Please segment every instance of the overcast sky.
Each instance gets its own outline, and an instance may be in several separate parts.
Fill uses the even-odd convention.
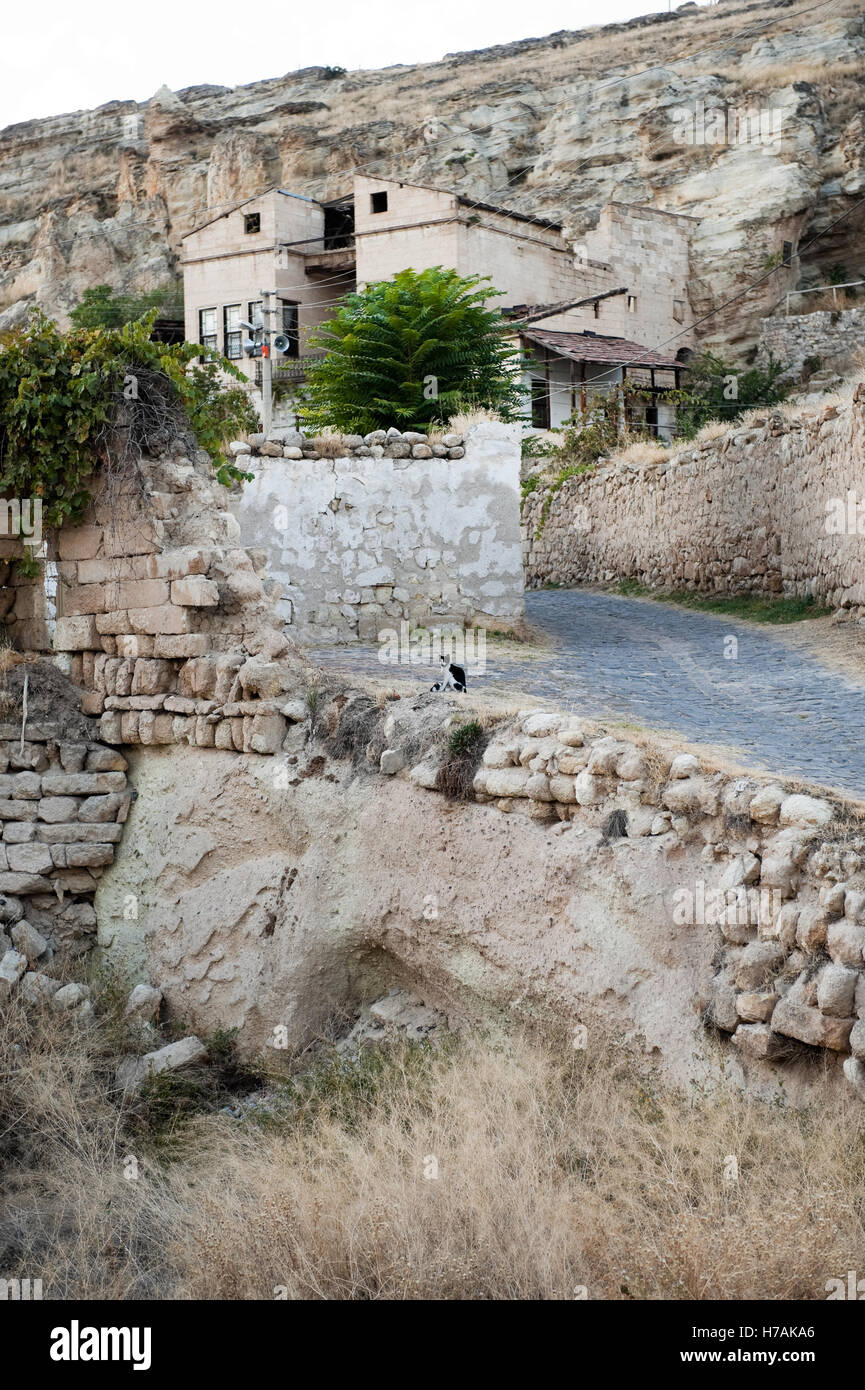
[[[468,50],[566,29],[589,27],[668,8],[668,0],[476,0],[267,0],[263,3],[217,0],[205,4],[179,0],[77,0],[44,0],[13,4],[7,0],[0,23],[0,128],[18,121],[94,107],[115,99],[146,101],[163,83],[175,90],[203,82],[232,86],[276,76],[309,65],[336,65],[352,69],[431,61],[449,52]]]

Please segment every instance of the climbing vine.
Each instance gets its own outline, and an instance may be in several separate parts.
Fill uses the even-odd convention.
[[[226,439],[241,430],[255,429],[256,417],[242,387],[225,384],[225,374],[244,380],[235,367],[214,353],[190,342],[172,346],[150,339],[156,310],[117,329],[79,328],[64,334],[39,311],[32,312],[23,326],[0,334],[0,496],[41,500],[43,529],[52,529],[81,519],[90,499],[88,479],[101,466],[134,470],[146,452],[168,448],[176,439],[189,439],[190,432],[211,458],[219,481],[227,485],[248,478],[223,454]]]

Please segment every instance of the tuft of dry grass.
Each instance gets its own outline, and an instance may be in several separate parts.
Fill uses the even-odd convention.
[[[346,455],[347,450],[342,433],[326,429],[313,438],[313,446],[322,458],[338,458]]]
[[[670,457],[670,449],[660,444],[644,440],[638,440],[628,444],[625,448],[610,455],[610,460],[617,462],[626,462],[642,466],[650,465],[665,461]]]
[[[501,417],[499,413],[493,410],[479,408],[455,414],[450,420],[450,431],[464,436],[472,426],[482,423],[500,421]]]

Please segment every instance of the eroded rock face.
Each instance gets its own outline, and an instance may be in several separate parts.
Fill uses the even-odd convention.
[[[618,1033],[656,1056],[670,1077],[706,1076],[715,1063],[694,999],[710,987],[716,933],[690,920],[677,924],[673,908],[677,886],[704,873],[698,845],[684,846],[673,833],[607,841],[597,828],[500,813],[495,805],[448,806],[405,776],[357,775],[348,763],[289,753],[290,783],[276,772],[282,760],[176,746],[132,752],[131,775],[138,793],[117,864],[102,880],[98,897],[99,943],[112,959],[124,958],[141,978],[158,980],[169,1009],[201,1034],[237,1026],[244,1049],[305,1041],[348,1004],[397,985],[415,990],[455,1021],[498,1014],[529,1020],[550,1011],[561,1019]],[[736,1028],[735,991],[730,987],[731,1027]],[[130,899],[138,905],[135,921],[123,912]]]
[[[810,17],[730,0],[719,8],[652,15],[579,33],[566,33],[445,58],[437,64],[344,74],[316,67],[240,88],[198,86],[174,93],[163,87],[147,102],[117,101],[100,108],[17,124],[0,134],[0,328],[17,321],[33,301],[63,320],[86,286],[105,281],[126,292],[150,288],[177,272],[180,238],[210,211],[278,183],[317,198],[349,192],[348,171],[359,165],[564,221],[576,242],[595,226],[601,207],[611,199],[649,205],[694,217],[691,299],[695,319],[718,307],[747,281],[765,276],[766,258],[837,223],[811,253],[816,268],[850,260],[863,225],[861,211],[845,219],[863,186],[861,124],[850,67],[865,49],[862,20],[851,0]],[[771,144],[679,142],[675,113],[698,105],[771,112],[780,129]],[[751,343],[764,316],[795,281],[795,262],[711,321],[709,337]],[[798,81],[803,63],[826,73],[826,84]],[[768,31],[755,35],[763,9]]]

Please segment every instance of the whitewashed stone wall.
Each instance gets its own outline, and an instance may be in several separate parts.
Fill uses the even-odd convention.
[[[436,457],[425,444],[408,446],[396,432],[386,443],[365,445],[345,458],[324,458],[307,449],[305,457],[245,456],[237,460],[256,474],[231,504],[241,528],[240,544],[267,552],[267,572],[282,588],[277,610],[300,642],[370,640],[404,619],[416,625],[489,624],[506,627],[519,620],[524,610],[519,504],[520,443],[518,426],[490,422],[470,428],[463,446]],[[300,447],[285,452],[301,455]]]
[[[527,584],[601,582],[632,578],[653,587],[685,588],[709,592],[756,592],[806,594],[855,615],[865,611],[865,388],[860,385],[852,402],[843,408],[830,405],[803,418],[787,419],[777,412],[700,446],[687,446],[668,459],[648,466],[615,461],[569,479],[551,495],[541,488],[527,497],[523,509]]]

